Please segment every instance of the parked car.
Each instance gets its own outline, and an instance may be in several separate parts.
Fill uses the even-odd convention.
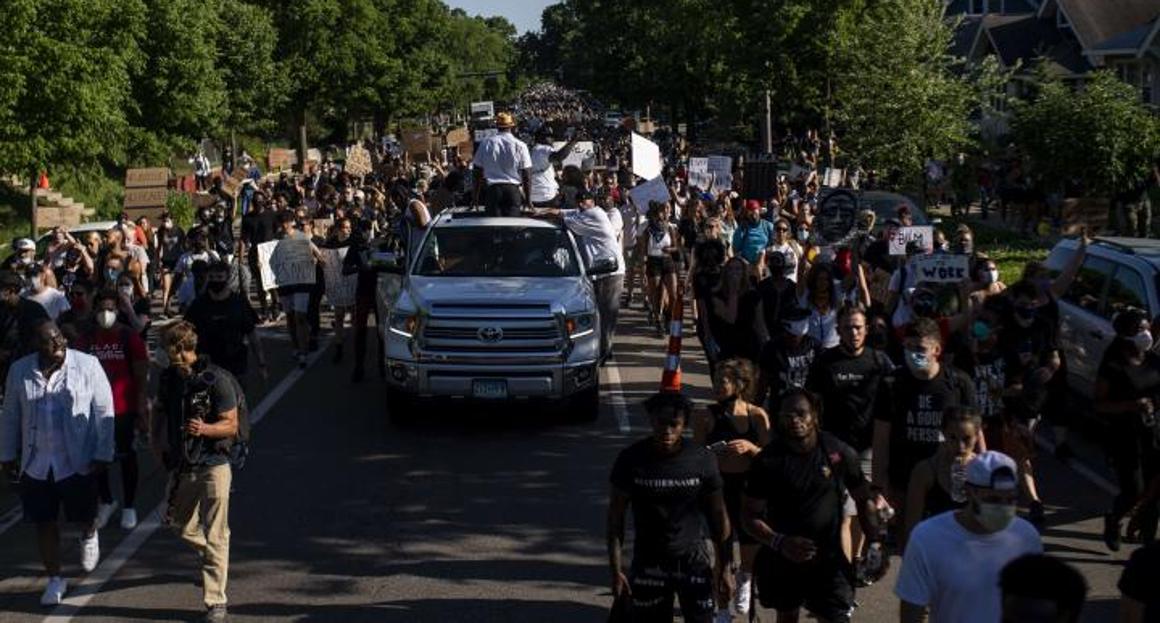
[[[1151,319],[1160,313],[1160,240],[1110,237],[1095,239],[1088,247],[1087,254],[1073,283],[1060,300],[1060,344],[1067,359],[1070,385],[1083,396],[1092,397],[1098,368],[1106,349],[1114,337],[1112,319],[1116,313],[1130,307],[1141,308]],[[1069,237],[1057,243],[1046,260],[1046,267],[1057,274],[1066,267],[1078,249],[1078,240]]]
[[[89,232],[97,232],[102,234],[117,225],[118,221],[94,221],[85,223],[72,227],[66,228],[69,233],[79,240],[82,235]],[[53,234],[51,230],[37,238],[36,242],[38,255],[43,253],[51,241]]]
[[[614,271],[616,266],[584,266],[572,235],[558,224],[526,217],[508,218],[488,217],[464,208],[452,208],[435,217],[413,257],[391,267],[380,279],[377,298],[380,317],[387,319],[379,329],[385,346],[389,411],[393,419],[414,417],[411,407],[415,398],[475,399],[483,401],[548,400],[562,403],[573,420],[595,420],[599,410],[599,319],[590,277]]]

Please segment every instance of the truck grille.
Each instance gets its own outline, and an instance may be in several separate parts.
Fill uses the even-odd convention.
[[[504,318],[478,314],[472,315],[464,313],[451,316],[432,316],[425,321],[422,333],[422,349],[429,352],[460,353],[467,355],[485,355],[489,353],[531,353],[546,354],[560,352],[563,347],[563,332],[557,320],[551,316]],[[458,310],[467,311],[459,306]]]

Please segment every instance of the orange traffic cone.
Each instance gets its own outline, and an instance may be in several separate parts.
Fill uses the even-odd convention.
[[[669,338],[664,369],[661,381],[661,392],[681,392],[681,375],[680,362],[683,326],[683,309],[684,285],[679,285],[676,300],[672,302],[672,313],[669,328]]]

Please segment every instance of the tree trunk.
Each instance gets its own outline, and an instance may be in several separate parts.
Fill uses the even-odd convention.
[[[37,197],[36,192],[38,185],[39,172],[36,167],[32,167],[30,171],[29,186],[30,200],[30,233],[31,239],[35,241],[37,237],[38,222],[37,215]]]
[[[297,123],[298,135],[298,154],[299,170],[304,172],[308,149],[307,138],[306,115],[305,109],[301,109],[298,113]]]

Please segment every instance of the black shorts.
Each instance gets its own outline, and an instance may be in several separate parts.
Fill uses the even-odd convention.
[[[164,272],[169,273],[173,273],[176,269],[177,262],[177,258],[163,258],[161,261],[161,265]]]
[[[21,479],[19,487],[25,521],[38,524],[58,522],[62,506],[66,520],[71,523],[90,524],[96,516],[98,500],[98,492],[95,478],[91,475],[74,475],[60,481],[55,481],[50,472],[48,480],[38,480],[25,474]]]
[[[723,495],[734,537],[741,545],[751,545],[759,542],[742,527],[741,518],[741,511],[746,477],[746,473],[721,473],[724,482]]]
[[[117,415],[114,420],[115,430],[115,449],[117,458],[121,458],[135,452],[133,446],[138,416],[134,413]]]
[[[761,548],[755,565],[756,585],[762,606],[779,611],[795,611],[804,606],[818,617],[831,623],[848,623],[854,602],[853,568],[840,551],[822,559],[799,564],[791,562],[768,548]]]
[[[673,619],[673,597],[678,597],[684,621],[690,623],[711,623],[715,610],[713,583],[714,577],[708,553],[703,551],[691,553],[680,558],[661,561],[634,558],[630,580],[632,595],[632,622],[637,623],[671,623]]]
[[[658,277],[676,274],[677,270],[676,265],[671,256],[656,257],[650,256],[646,258],[646,275],[649,277]]]

